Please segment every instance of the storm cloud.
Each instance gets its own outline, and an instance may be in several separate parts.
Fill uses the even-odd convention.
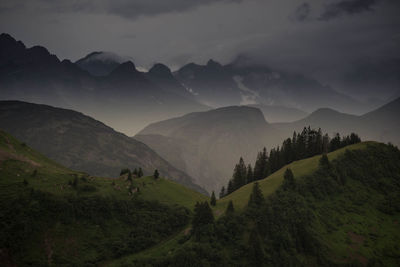
[[[342,1],[331,3],[327,5],[326,6],[324,11],[319,18],[319,19],[324,20],[328,20],[333,19],[339,16],[347,14],[347,15],[351,15],[367,11],[372,11],[372,6],[376,4],[379,0],[342,0]]]
[[[98,13],[111,14],[127,18],[134,19],[140,16],[148,16],[166,13],[177,12],[181,12],[196,8],[196,7],[210,4],[218,2],[240,2],[243,0],[170,0],[166,1],[154,0],[82,0],[57,0],[53,1],[49,0],[6,0],[0,3],[0,12],[11,12],[16,10],[26,8],[41,11],[64,13],[78,12],[89,13]]]
[[[110,51],[124,57],[131,57],[136,65],[148,69],[153,64],[159,62],[165,63],[175,70],[185,64],[192,62],[203,64],[212,58],[224,64],[229,63],[241,54],[247,55],[253,61],[278,69],[300,72],[346,93],[353,94],[353,88],[367,88],[361,79],[354,79],[350,86],[347,77],[354,77],[353,73],[360,73],[360,62],[381,66],[381,62],[389,62],[399,57],[400,37],[400,2],[396,0],[283,0],[276,1],[256,0],[130,0],[85,0],[81,1],[63,0],[56,1],[44,0],[2,0],[0,4],[0,32],[7,32],[28,46],[43,45],[61,59],[67,58],[74,61],[94,51]],[[369,89],[361,95],[375,94],[386,98],[393,94],[393,88],[385,94],[385,88]]]

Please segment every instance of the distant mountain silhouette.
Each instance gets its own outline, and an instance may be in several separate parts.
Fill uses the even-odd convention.
[[[265,146],[269,147],[281,140],[277,131],[266,122],[262,113],[259,109],[242,106],[231,106],[204,112],[191,113],[184,116],[151,124],[137,134],[135,138],[145,143],[174,165],[183,170],[195,179],[196,183],[210,191],[217,190],[231,178],[233,167],[242,155],[248,163],[253,163],[258,151]]]
[[[93,75],[98,76],[105,76],[111,73],[114,69],[127,60],[113,53],[109,52],[93,52],[75,62],[76,66],[77,65],[83,70],[87,71]]]
[[[308,114],[308,113],[299,109],[286,107],[284,106],[269,105],[256,104],[252,104],[247,106],[254,107],[260,109],[263,113],[267,121],[271,123],[278,122],[292,122],[303,118],[310,114]]]
[[[61,62],[55,55],[51,55],[44,47],[38,47],[26,48],[23,43],[3,33],[0,37],[0,85],[1,89],[0,100],[20,100],[38,103],[49,104],[81,111],[103,121],[113,127],[128,134],[132,135],[149,123],[184,114],[188,112],[206,110],[206,106],[200,104],[193,98],[185,97],[170,90],[167,85],[165,91],[162,84],[154,83],[148,79],[144,73],[137,71],[133,63],[128,61],[118,65],[108,75],[99,77],[92,75],[77,65],[67,60]]]
[[[360,116],[358,116],[342,113],[328,108],[319,109],[303,119],[290,123],[274,123],[273,126],[281,131],[282,135],[287,135],[293,132],[294,130],[301,131],[304,126],[309,126],[316,128],[320,127],[326,132],[330,133],[331,135],[337,132],[344,134],[348,134],[351,132],[356,132],[365,140],[371,140],[385,142],[391,142],[398,145],[400,144],[400,121],[398,117],[400,113],[400,98],[398,98],[375,110]]]
[[[118,176],[121,169],[142,167],[147,175],[151,175],[155,169],[159,170],[161,175],[201,192],[205,193],[203,189],[193,183],[192,178],[182,171],[175,168],[144,144],[123,134],[117,132],[104,124],[81,113],[75,111],[17,101],[0,101],[0,124],[2,128],[30,146],[52,159],[72,169],[84,171],[93,175],[114,177]]]
[[[178,80],[184,85],[195,93],[199,101],[213,107],[218,107],[230,105],[244,105],[255,104],[281,106],[300,109],[309,112],[321,107],[327,107],[334,108],[346,111],[354,111],[359,112],[365,110],[365,107],[350,97],[337,92],[328,86],[325,86],[313,79],[300,74],[285,71],[275,70],[267,66],[254,63],[243,57],[238,57],[235,61],[224,66],[212,60],[205,65],[199,65],[192,63],[186,65],[179,69],[175,74]]]

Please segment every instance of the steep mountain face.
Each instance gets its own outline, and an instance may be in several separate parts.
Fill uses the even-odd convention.
[[[163,64],[157,63],[150,69],[148,73],[145,74],[147,79],[167,91],[192,100],[195,100],[195,96],[180,83],[173,75],[171,71],[167,66]]]
[[[240,57],[233,62],[224,66],[211,60],[204,66],[197,65],[192,63],[183,67],[176,72],[177,79],[194,93],[199,101],[214,107],[239,104],[243,105],[256,104],[280,106],[295,108],[309,112],[313,111],[318,108],[325,107],[335,108],[345,111],[360,112],[366,108],[350,97],[337,92],[328,86],[323,85],[317,81],[299,74],[275,70],[263,65],[252,63],[245,58]]]
[[[314,112],[304,119],[289,123],[274,123],[273,126],[281,131],[285,135],[291,134],[294,131],[301,131],[304,126],[309,126],[316,128],[320,127],[325,131],[331,134],[338,132],[341,134],[348,134],[351,132],[356,132],[365,140],[372,140],[386,142],[391,142],[395,144],[400,144],[400,123],[397,115],[400,114],[400,98],[395,100],[375,110],[360,116],[357,116],[343,113],[330,109],[320,109]]]
[[[280,141],[278,134],[265,120],[261,111],[255,108],[240,106],[232,106],[204,112],[191,113],[184,116],[151,124],[138,133],[135,138],[145,143],[174,165],[183,170],[195,179],[196,183],[207,189],[209,192],[219,190],[221,186],[226,184],[231,177],[233,168],[242,155],[249,162],[253,162],[257,153],[264,146],[270,146]]]
[[[171,165],[143,143],[119,133],[102,123],[75,111],[16,101],[0,101],[0,123],[2,128],[30,146],[52,159],[70,168],[87,172],[93,175],[108,176],[114,177],[118,175],[121,168],[129,168],[142,167],[147,175],[153,174],[154,169],[158,169],[161,175],[201,192],[205,191],[193,183],[191,177]]]
[[[127,61],[127,60],[113,53],[109,52],[93,52],[80,59],[75,62],[76,65],[83,70],[87,71],[91,74],[95,76],[105,76],[109,74],[117,67],[122,63]]]
[[[213,107],[217,107],[237,105],[241,102],[241,93],[231,75],[222,65],[210,59],[207,64],[208,65],[203,66],[192,63],[185,65],[175,73],[176,78],[191,92],[193,93],[200,102]]]
[[[164,90],[161,83],[157,85],[146,78],[144,74],[136,70],[133,62],[126,62],[118,65],[106,76],[96,77],[67,60],[61,62],[55,55],[51,55],[45,48],[41,47],[26,48],[21,41],[17,41],[7,34],[0,34],[0,85],[1,89],[0,100],[20,100],[38,103],[48,104],[81,111],[102,121],[114,128],[127,134],[132,135],[150,123],[195,111],[207,110],[205,106],[200,104],[193,99],[187,98],[175,93],[168,89]]]

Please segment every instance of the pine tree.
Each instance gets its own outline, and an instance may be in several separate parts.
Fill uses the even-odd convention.
[[[292,149],[293,153],[292,158],[293,160],[297,160],[298,159],[297,144],[297,135],[296,131],[294,131],[292,139]]]
[[[226,193],[225,192],[225,188],[223,185],[219,194],[219,199],[223,198],[224,197]]]
[[[252,180],[259,180],[264,178],[269,175],[268,164],[268,160],[267,151],[265,147],[264,147],[262,151],[258,153],[256,162],[255,162],[253,174],[254,179]]]
[[[323,136],[322,145],[322,152],[320,153],[328,153],[329,151],[329,146],[330,140],[328,134],[326,134]]]
[[[159,177],[159,173],[157,169],[155,170],[153,175],[154,179],[158,179]]]
[[[226,215],[229,215],[234,213],[234,208],[232,200],[229,201],[225,214],[226,212]]]
[[[138,171],[136,167],[133,172],[133,176],[134,174],[137,178],[138,176]]]
[[[264,264],[264,252],[262,246],[261,240],[259,236],[259,234],[256,228],[254,228],[250,233],[248,244],[248,254],[250,261],[251,263],[252,261],[253,266],[263,266]]]
[[[329,151],[331,152],[336,150],[340,148],[341,146],[341,140],[340,135],[341,134],[337,133],[334,138],[332,138],[330,142],[330,146]]]
[[[287,190],[295,188],[295,182],[293,172],[292,173],[291,169],[287,168],[284,174],[284,179],[282,187],[285,189],[283,190]]]
[[[214,217],[211,209],[207,201],[203,202],[197,202],[195,206],[193,219],[192,222],[193,229],[194,233],[199,227],[209,224],[213,224],[214,222]]]
[[[228,183],[227,194],[231,194],[235,189],[234,189],[232,180],[231,179]]]
[[[123,168],[125,169],[121,169],[120,174],[121,177],[123,175],[131,172],[130,171],[128,168]]]
[[[214,191],[212,191],[212,193],[210,201],[210,205],[215,206],[216,204],[216,199]]]
[[[234,190],[235,190],[246,184],[247,169],[243,159],[241,156],[238,164],[236,164],[233,175],[232,179],[233,181],[233,186]]]
[[[132,181],[132,175],[130,171],[128,174],[128,178],[127,179],[128,181]]]
[[[255,182],[253,186],[252,192],[249,199],[248,206],[257,206],[257,207],[261,205],[264,201],[264,197],[262,192],[259,186],[258,182]]]
[[[316,134],[316,148],[315,155],[319,155],[319,154],[323,153],[323,136],[321,128],[319,128]]]
[[[143,176],[143,172],[141,167],[139,167],[138,174],[138,176],[139,178]]]
[[[247,169],[247,171],[246,184],[251,182],[255,179],[254,178],[253,172],[251,164],[248,164]]]
[[[319,164],[322,168],[329,169],[331,165],[330,164],[329,160],[326,154],[323,154],[319,161]]]

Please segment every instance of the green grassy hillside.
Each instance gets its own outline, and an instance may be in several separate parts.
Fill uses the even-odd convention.
[[[258,182],[265,197],[267,197],[276,191],[283,182],[283,176],[286,169],[289,168],[293,171],[295,177],[301,177],[312,173],[316,171],[318,167],[318,163],[321,156],[318,155],[313,157],[297,161],[294,162],[283,167],[279,170],[264,179],[257,181]],[[230,194],[217,201],[217,205],[214,209],[216,215],[219,215],[224,212],[229,202],[232,201],[236,209],[242,210],[247,204],[249,199],[250,194],[254,184],[254,182],[246,185],[242,187]],[[368,144],[375,143],[373,142],[364,142],[355,144],[335,151],[328,154],[329,160],[333,160],[344,153],[347,149],[351,150],[360,149],[366,148]]]
[[[129,192],[130,181],[124,177],[114,178],[94,177],[82,172],[73,171],[60,165],[49,159],[22,143],[3,131],[0,131],[0,161],[2,165],[0,170],[1,178],[0,182],[2,186],[7,187],[26,181],[32,188],[59,195],[95,195],[120,199],[130,199],[134,196],[149,201],[158,201],[170,205],[182,205],[192,210],[196,201],[206,201],[208,197],[181,185],[173,181],[162,178],[156,180],[151,177],[144,177],[137,179],[133,179],[133,185],[140,188],[139,192],[134,194]],[[78,184],[82,186],[81,190],[74,190],[69,183],[74,181],[76,177],[78,180]],[[11,193],[7,190],[7,195]]]
[[[186,228],[190,220],[190,211],[197,201],[206,201],[208,197],[172,181],[162,178],[145,177],[138,179],[133,179],[132,183],[125,177],[114,178],[94,177],[82,172],[72,171],[50,160],[1,130],[0,132],[0,261],[9,265],[15,264],[23,266],[28,265],[40,266],[47,265],[69,265],[80,266],[97,265],[102,262],[131,253],[141,251],[165,240]],[[139,192],[135,192],[135,188],[139,188]]]
[[[109,266],[330,266],[397,266],[400,259],[400,227],[400,151],[393,146],[370,142],[366,142],[329,154],[329,164],[321,164],[318,157],[294,163],[289,166],[294,170],[294,184],[284,179],[272,191],[264,184],[262,188],[265,200],[248,207],[247,202],[253,190],[243,197],[241,210],[236,207],[235,212],[222,215],[212,223],[208,223],[197,229],[201,235],[192,234],[188,231],[181,231],[177,235],[158,245],[138,253],[129,255],[108,263]]]

